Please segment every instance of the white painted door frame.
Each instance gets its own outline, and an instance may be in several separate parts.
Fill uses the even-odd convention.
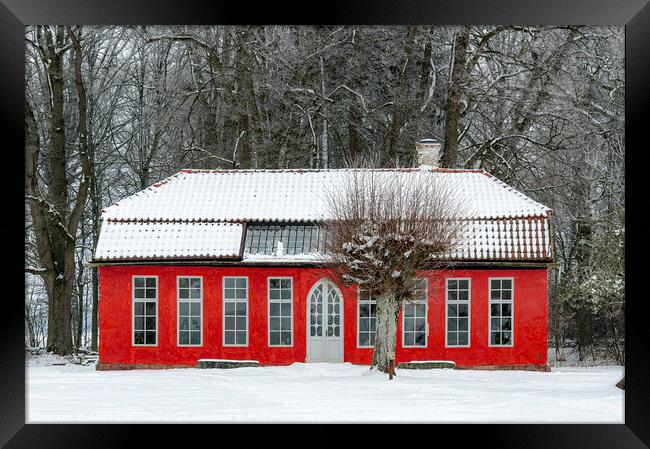
[[[307,351],[306,362],[326,362],[339,363],[344,361],[344,311],[343,296],[338,288],[334,283],[324,277],[318,281],[313,285],[308,294],[306,300],[306,347]],[[339,336],[327,336],[329,295],[330,291],[338,297],[339,311]],[[320,324],[322,335],[311,337],[311,319],[312,317],[311,306],[312,297],[320,286],[322,286],[320,293],[322,297],[321,318]]]

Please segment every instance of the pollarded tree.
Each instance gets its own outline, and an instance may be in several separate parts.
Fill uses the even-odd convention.
[[[393,375],[394,369],[397,323],[400,305],[419,296],[416,271],[425,268],[441,268],[445,256],[453,252],[461,237],[463,223],[460,219],[462,213],[448,175],[427,170],[411,171],[354,170],[341,183],[327,193],[328,215],[326,222],[328,259],[345,285],[355,284],[376,299],[376,329],[372,368]]]

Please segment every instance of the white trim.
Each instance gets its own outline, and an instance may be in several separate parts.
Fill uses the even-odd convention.
[[[467,348],[471,347],[471,324],[472,292],[472,279],[468,277],[463,278],[445,278],[445,348]],[[448,306],[449,302],[448,291],[448,285],[449,281],[453,281],[468,280],[468,299],[466,302],[468,306],[468,341],[467,345],[449,345],[448,340]],[[458,301],[451,301],[457,304],[465,303],[465,301]]]
[[[372,300],[361,300],[361,288],[357,285],[357,305],[356,310],[357,328],[355,338],[356,344],[356,348],[363,349],[374,348],[374,345],[363,345],[365,346],[360,345],[360,307],[362,302],[368,304],[369,306],[374,303],[376,307],[376,299]],[[375,324],[376,322],[376,314],[375,316]],[[363,331],[366,332],[371,332],[369,331]]]
[[[159,291],[159,279],[158,275],[132,275],[131,284],[132,282],[132,295],[131,299],[132,305],[132,319],[131,324],[132,346],[137,347],[157,347],[159,342],[159,307],[158,303]],[[155,299],[156,309],[156,344],[136,344],[135,341],[135,302],[141,302],[145,303],[147,302],[152,302],[146,298],[136,300],[135,295],[135,278],[144,278],[142,279],[152,278],[156,278],[156,295]],[[146,280],[145,282],[145,293],[146,291]],[[146,331],[145,329],[145,340],[146,342]],[[146,330],[146,320],[145,322],[145,328]],[[146,304],[145,306],[145,313],[146,311]]]
[[[306,303],[306,321],[305,319],[306,327],[305,341],[306,347],[306,362],[310,360],[309,340],[310,336],[310,302],[311,296],[314,291],[320,284],[325,283],[334,288],[340,299],[340,320],[341,338],[343,346],[343,359],[345,362],[345,349],[344,304],[344,297],[336,284],[327,277],[323,277],[314,283],[307,295],[305,303]],[[325,316],[327,297],[323,296],[323,317]],[[320,325],[325,326],[325,317]],[[323,335],[324,339],[327,336]]]
[[[204,317],[203,302],[204,298],[203,277],[202,275],[176,275],[176,294],[177,298],[176,303],[177,338],[177,347],[203,347],[203,342],[204,326],[205,322]],[[199,302],[200,306],[200,318],[201,322],[200,333],[200,344],[181,344],[180,341],[180,302],[194,303]],[[200,296],[199,300],[189,298],[181,300],[179,295],[180,289],[179,282],[181,278],[192,279],[200,279]],[[191,330],[188,335],[189,341],[191,341]],[[188,289],[191,290],[191,285]]]
[[[294,283],[293,276],[267,276],[267,345],[270,347],[294,347],[294,317],[295,313],[294,308]],[[270,344],[270,338],[271,333],[270,324],[271,315],[270,312],[270,306],[272,302],[280,304],[288,302],[291,306],[291,345],[281,344]],[[275,279],[282,280],[291,280],[291,297],[289,301],[285,300],[271,300],[270,295],[271,288],[270,287],[270,282]]]
[[[429,308],[428,304],[429,294],[429,282],[428,278],[424,277],[420,277],[415,279],[418,281],[424,280],[426,285],[425,292],[425,298],[414,301],[403,303],[401,312],[402,314],[402,347],[405,348],[424,349],[428,348],[429,329],[428,322],[428,318]],[[405,319],[406,319],[404,307],[409,304],[425,304],[425,345],[415,345],[417,344],[409,345],[405,345]],[[415,335],[418,331],[409,331]]]
[[[488,347],[499,348],[509,348],[514,347],[515,325],[514,321],[515,317],[514,299],[515,299],[514,277],[488,277],[488,312],[487,316],[488,320]],[[508,346],[503,344],[495,345],[491,344],[491,335],[492,331],[491,324],[491,306],[492,302],[491,295],[491,280],[511,280],[511,297],[510,301],[505,301],[501,300],[494,302],[499,304],[506,303],[511,303],[511,342]]]
[[[249,318],[250,314],[249,293],[249,281],[248,276],[221,276],[222,290],[222,299],[221,303],[222,307],[222,346],[227,347],[245,347],[249,346]],[[240,279],[242,278],[246,279],[246,300],[245,298],[246,306],[246,344],[225,344],[225,337],[226,329],[225,324],[225,302],[244,302],[240,299],[230,300],[225,300],[225,279]],[[236,340],[236,333],[235,335],[235,342]]]

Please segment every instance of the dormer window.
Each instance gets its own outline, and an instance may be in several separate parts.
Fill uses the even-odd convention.
[[[249,224],[246,231],[245,254],[259,254],[275,256],[306,254],[324,252],[324,239],[325,231],[314,224]]]

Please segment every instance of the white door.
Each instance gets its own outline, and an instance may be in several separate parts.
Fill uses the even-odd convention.
[[[307,362],[343,362],[343,305],[341,296],[337,288],[327,281],[320,281],[309,294],[307,311],[308,315],[307,344]]]

